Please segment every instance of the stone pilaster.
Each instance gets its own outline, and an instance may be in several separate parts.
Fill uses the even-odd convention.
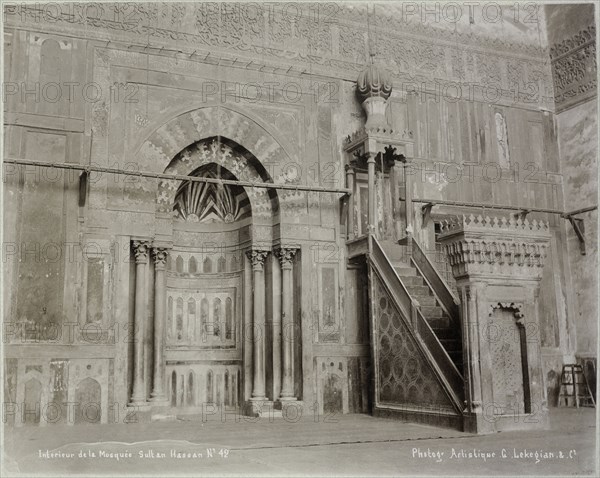
[[[465,408],[463,412],[465,424],[465,429],[476,431],[483,433],[492,431],[485,425],[490,425],[483,415],[482,379],[486,378],[488,370],[482,368],[480,353],[485,346],[483,334],[479,333],[486,327],[480,321],[479,305],[485,295],[486,283],[473,284],[469,283],[459,285],[459,292],[461,299],[462,337],[463,355],[463,370],[465,397]]]

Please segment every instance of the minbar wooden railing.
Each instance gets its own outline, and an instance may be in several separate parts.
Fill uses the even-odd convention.
[[[442,307],[451,318],[457,330],[460,330],[460,303],[458,299],[441,276],[435,266],[430,260],[417,241],[412,236],[405,240],[411,242],[411,260],[433,291],[439,300]]]

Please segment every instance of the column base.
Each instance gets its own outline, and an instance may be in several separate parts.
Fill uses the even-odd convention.
[[[550,428],[548,410],[539,408],[539,412],[532,414],[523,413],[519,414],[497,415],[487,416],[481,411],[466,413],[463,416],[463,431],[471,433],[484,434],[520,430],[546,430]]]
[[[167,406],[171,405],[169,400],[165,395],[161,394],[160,395],[156,394],[158,395],[152,396],[149,400],[149,402],[151,402],[153,406]]]
[[[274,402],[266,398],[262,400],[252,398],[247,401],[244,407],[244,415],[253,417],[258,418],[269,418],[269,420],[273,420],[275,418],[282,418],[282,414],[281,410],[276,409]]]
[[[129,404],[135,404],[137,405],[145,403],[147,400],[145,393],[137,393],[136,395],[135,391],[131,396],[130,399]]]
[[[292,396],[281,396],[275,401],[278,402],[290,402],[297,401],[297,398]]]
[[[274,406],[275,410],[281,411],[283,418],[287,419],[291,421],[295,421],[301,417],[304,413],[304,402],[300,401],[295,398],[292,399],[288,398],[281,398],[274,402]]]
[[[134,400],[132,399],[127,406],[128,406],[128,408],[134,409],[138,411],[149,411],[151,408],[151,404],[148,402],[144,400]]]

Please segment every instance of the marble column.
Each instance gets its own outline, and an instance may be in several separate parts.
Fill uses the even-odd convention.
[[[351,240],[354,239],[354,223],[355,201],[355,194],[354,190],[355,178],[355,170],[352,164],[346,164],[345,168],[346,172],[346,186],[351,192],[348,197],[347,225],[347,240]]]
[[[272,294],[272,353],[270,357],[272,364],[272,387],[267,393],[275,399],[280,396],[282,379],[281,373],[282,355],[281,345],[282,343],[282,306],[281,302],[282,298],[281,270],[278,261],[274,260],[271,262],[272,266],[271,284],[268,285],[267,297]]]
[[[251,396],[251,400],[259,401],[266,400],[265,383],[265,345],[264,341],[265,333],[265,289],[264,266],[265,260],[270,251],[264,250],[249,250],[246,253],[252,264],[253,274],[253,387]]]
[[[367,160],[368,182],[368,232],[374,235],[376,228],[376,197],[375,174],[375,169],[376,163],[375,158],[373,154],[369,154]]]
[[[133,239],[133,251],[135,256],[136,266],[135,302],[134,319],[134,339],[133,344],[134,348],[133,361],[133,391],[130,403],[131,406],[135,406],[146,405],[146,396],[144,378],[144,331],[146,316],[146,295],[145,291],[146,281],[146,269],[148,261],[148,255],[150,248],[150,241],[143,239]]]
[[[282,320],[283,324],[282,341],[282,379],[280,400],[297,400],[294,396],[293,369],[294,333],[294,326],[292,304],[292,296],[293,292],[292,281],[292,276],[293,258],[297,251],[297,248],[281,248],[277,250],[277,255],[281,265],[282,273]]]
[[[154,264],[155,268],[154,287],[154,332],[153,349],[154,353],[153,374],[153,389],[151,395],[151,402],[167,402],[164,386],[165,384],[165,362],[164,357],[165,335],[166,307],[166,290],[165,269],[168,253],[168,248],[159,246],[154,246],[153,251]]]

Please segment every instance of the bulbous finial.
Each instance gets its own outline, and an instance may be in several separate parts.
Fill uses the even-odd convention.
[[[357,82],[357,92],[361,100],[364,101],[369,98],[379,97],[387,100],[391,94],[392,88],[391,78],[388,72],[383,68],[374,63],[374,54],[371,54],[371,62],[359,75]]]
[[[377,128],[388,128],[385,114],[387,105],[387,101],[392,91],[392,85],[390,76],[386,70],[382,67],[377,66],[374,62],[374,56],[372,53],[371,58],[371,62],[360,74],[357,80],[357,93],[368,118],[364,128],[370,129]]]

